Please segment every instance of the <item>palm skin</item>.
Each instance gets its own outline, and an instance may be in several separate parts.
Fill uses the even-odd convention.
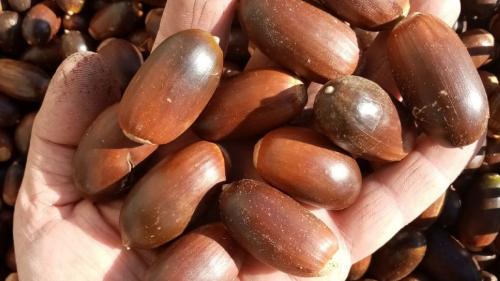
[[[14,234],[16,258],[20,280],[56,281],[61,280],[143,280],[148,267],[154,261],[155,251],[124,250],[118,228],[119,211],[124,199],[95,204],[85,199],[76,191],[73,183],[72,159],[79,141],[87,128],[100,112],[120,99],[118,87],[112,83],[113,77],[110,69],[98,54],[90,53],[78,53],[67,59],[58,69],[51,82],[41,109],[35,120],[24,180],[17,200],[14,218]],[[357,203],[346,210],[334,213],[316,209],[313,213],[330,226],[339,239],[340,250],[336,256],[339,266],[330,277],[318,278],[297,278],[275,270],[249,257],[245,261],[240,271],[239,279],[252,281],[267,280],[324,280],[339,281],[345,279],[351,262],[355,262],[376,250],[421,212],[446,190],[448,186],[458,175],[476,150],[476,144],[463,148],[445,148],[427,138],[422,138],[414,151],[402,161],[385,167],[364,180],[363,190]],[[168,0],[164,15],[155,44],[177,31],[188,28],[202,28],[221,38],[222,45],[226,42],[237,0]]]

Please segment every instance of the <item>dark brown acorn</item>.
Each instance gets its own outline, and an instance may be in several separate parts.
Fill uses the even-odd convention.
[[[28,63],[10,59],[0,59],[0,84],[0,92],[16,99],[28,101],[40,101],[45,94],[50,78],[44,71],[37,67]]]
[[[33,45],[42,45],[46,44],[53,39],[59,30],[61,25],[61,19],[52,9],[50,2],[42,2],[32,7],[26,14],[23,20],[22,27],[22,33],[24,38],[28,44]]]
[[[105,6],[96,13],[93,16],[89,24],[88,32],[95,40],[103,40],[112,37],[119,37],[123,35],[127,35],[134,28],[136,24],[143,15],[142,7],[135,1],[126,0],[126,1],[113,2]]]
[[[24,155],[27,155],[29,148],[31,136],[32,129],[33,125],[37,112],[34,112],[27,114],[23,117],[21,121],[17,126],[15,130],[14,138],[16,149]]]

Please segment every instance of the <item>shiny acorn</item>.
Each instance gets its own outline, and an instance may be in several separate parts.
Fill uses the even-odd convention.
[[[115,77],[119,84],[122,91],[124,91],[132,78],[143,63],[144,62],[143,57],[138,48],[131,43],[123,39],[113,38],[109,38],[101,42],[97,49],[97,51],[111,68]]]
[[[27,101],[40,101],[43,97],[48,86],[50,78],[43,70],[31,64],[17,60],[7,59],[0,59],[0,84],[0,92],[16,99]]]
[[[168,38],[159,45],[137,72],[129,84],[120,103],[119,118],[120,125],[125,134],[134,141],[145,143],[165,144],[174,140],[191,126],[208,103],[216,89],[222,73],[223,63],[223,57],[222,52],[213,36],[208,32],[196,29],[181,31]]]
[[[496,139],[500,138],[500,92],[497,92],[492,94],[489,98],[489,102],[490,118],[488,121],[488,136]]]
[[[372,256],[371,255],[357,262],[352,265],[347,279],[349,281],[354,281],[359,280],[364,276],[368,269],[371,263]]]
[[[369,272],[378,280],[383,281],[398,280],[402,279],[415,270],[424,257],[427,247],[425,237],[423,233],[416,231],[407,231],[403,230],[397,234],[387,243],[373,254]]]
[[[156,37],[157,34],[160,26],[160,23],[164,9],[162,8],[156,8],[149,11],[145,18],[145,26],[146,30],[152,37]]]
[[[88,32],[95,40],[103,40],[112,37],[119,37],[128,33],[133,29],[135,25],[143,15],[142,7],[137,2],[129,0],[124,1],[112,2],[105,6],[92,16],[89,25]]]
[[[28,44],[33,45],[42,45],[47,43],[53,39],[56,34],[59,30],[61,25],[61,19],[53,10],[50,2],[42,2],[32,7],[26,14],[23,20],[22,27],[22,33],[24,38]]]
[[[291,70],[300,76],[318,82],[325,82],[329,80],[352,74],[356,68],[359,58],[359,50],[355,33],[348,25],[318,8],[301,0],[269,0],[265,1],[241,0],[239,6],[239,22],[251,41],[256,44],[261,51],[281,65]]]
[[[149,249],[158,247],[172,240],[182,234],[195,215],[202,213],[204,200],[208,199],[216,190],[216,186],[225,181],[227,176],[226,172],[228,161],[222,149],[216,144],[204,141],[200,141],[181,150],[171,157],[159,163],[137,182],[127,197],[120,213],[120,230],[123,243],[126,248],[134,248]]]
[[[474,65],[478,68],[490,62],[494,59],[495,53],[495,39],[492,34],[487,31],[483,29],[470,29],[460,35],[462,41],[468,50],[469,53],[472,58]]]
[[[360,192],[362,183],[361,172],[358,165],[354,159],[335,150],[328,140],[320,134],[311,129],[295,127],[283,127],[267,133],[255,146],[253,159],[255,167],[262,178],[280,190],[298,200],[316,206],[332,210],[338,210],[346,208],[355,202]]]
[[[418,12],[435,16],[445,22],[449,27],[453,27],[459,17],[461,10],[461,0],[410,0],[410,10],[409,14]]]
[[[500,231],[500,175],[491,173],[482,175],[478,180],[475,185],[467,189],[466,195],[464,201],[463,211],[458,223],[458,239],[469,249],[475,251],[479,250],[489,245],[493,242]]]
[[[389,37],[387,43],[389,59],[398,87],[405,102],[417,123],[426,133],[441,140],[445,144],[457,147],[473,143],[485,132],[489,115],[487,97],[478,73],[467,50],[455,32],[439,19],[433,16],[419,13],[415,13],[403,20],[394,28]]]
[[[335,257],[338,247],[338,242],[336,237],[328,227],[305,208],[291,198],[263,182],[252,180],[242,180],[228,185],[224,186],[219,201],[220,210],[222,219],[232,237],[247,251],[260,261],[286,273],[304,277],[325,276],[339,266]]]
[[[213,141],[230,138],[234,139],[254,136],[264,133],[289,121],[301,112],[307,100],[306,90],[304,84],[293,76],[281,71],[264,69],[245,72],[221,83],[214,95],[195,124],[195,130],[202,138]]]
[[[69,15],[72,15],[77,14],[81,11],[84,6],[85,2],[85,0],[56,0],[56,2],[61,9]]]
[[[37,66],[41,68],[49,73],[54,73],[57,68],[63,60],[64,58],[62,50],[62,46],[60,38],[56,38],[47,44],[43,45],[30,46],[21,56],[21,60],[32,64]]]
[[[436,222],[443,208],[446,198],[446,193],[442,195],[423,212],[413,222],[408,225],[409,228],[419,230],[425,230],[431,226],[435,222]]]
[[[437,223],[443,227],[448,227],[453,225],[457,222],[462,206],[462,202],[460,196],[457,191],[453,188],[449,188],[446,193],[445,200],[444,204],[438,219]]]
[[[8,3],[11,8],[17,12],[24,12],[31,8],[32,5],[36,2],[38,1],[34,0],[7,0]]]
[[[148,271],[145,281],[161,281],[165,280],[186,281],[198,280],[231,281],[236,280],[244,257],[245,253],[231,237],[222,223],[216,223],[203,226],[181,237],[166,249],[162,253]]]
[[[481,70],[479,70],[479,74],[485,88],[488,97],[490,97],[494,94],[498,92],[500,92],[500,87],[498,77],[494,74],[487,71]]]
[[[9,131],[3,130],[0,130],[0,162],[5,162],[11,159],[11,158],[14,154],[14,147],[12,137]]]
[[[398,112],[396,106],[387,93],[375,83],[363,78],[354,75],[326,83],[316,98],[314,105],[314,114],[316,123],[320,130],[324,134],[337,145],[357,157],[361,157],[369,160],[398,161],[402,159],[412,150],[414,142],[414,135],[410,123],[403,113]]]
[[[77,14],[73,14],[75,15],[65,15],[62,19],[62,25],[65,30],[77,30],[81,32],[85,32],[88,28],[88,24],[89,24],[88,20],[85,16]]]
[[[481,281],[481,277],[477,266],[470,255],[457,240],[444,230],[437,227],[433,227],[428,231],[426,236],[427,240],[427,250],[421,265],[421,268],[425,270],[433,280],[440,281],[447,281],[451,280],[458,281]]]
[[[157,145],[139,144],[133,142],[124,136],[118,124],[117,119],[118,104],[115,104],[102,112],[87,130],[80,142],[77,149],[73,160],[74,182],[77,189],[87,197],[96,200],[106,199],[115,197],[128,187],[128,176],[134,167],[140,163],[156,149]]]
[[[18,53],[20,48],[22,49],[25,43],[24,43],[22,35],[22,16],[16,12],[12,11],[4,11],[0,13],[0,50],[7,53]]]
[[[61,37],[61,49],[64,57],[66,58],[74,53],[79,52],[84,52],[91,51],[92,47],[89,41],[88,35],[82,33],[76,30],[66,31]]]
[[[407,15],[410,8],[409,0],[322,0],[323,3],[337,15],[348,22],[353,26],[362,28],[368,30],[380,30],[392,27],[396,23]]]

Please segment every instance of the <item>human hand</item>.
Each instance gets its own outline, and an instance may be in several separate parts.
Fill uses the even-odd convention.
[[[26,172],[16,205],[14,225],[14,232],[18,271],[20,280],[141,280],[155,257],[155,252],[147,251],[125,250],[122,246],[117,223],[122,200],[101,204],[84,200],[74,187],[72,177],[72,159],[80,139],[86,129],[101,111],[120,99],[120,94],[112,82],[112,74],[99,55],[90,53],[79,53],[66,60],[54,76],[34,125]],[[422,137],[413,151],[402,161],[388,165],[364,179],[361,195],[355,204],[346,210],[337,212],[316,209],[312,212],[322,219],[337,235],[340,247],[336,257],[340,265],[331,276],[320,278],[297,278],[275,270],[249,257],[244,262],[239,275],[241,280],[344,280],[351,264],[370,254],[385,243],[400,229],[412,220],[444,192],[451,182],[457,177],[474,153],[476,144],[461,148],[444,148],[430,138]],[[175,32],[192,27],[204,29],[221,38],[222,46],[226,41],[236,4],[235,0],[203,1],[189,0],[169,0],[166,8],[156,44]]]

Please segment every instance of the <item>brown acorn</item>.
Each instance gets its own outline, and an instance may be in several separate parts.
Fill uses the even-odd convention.
[[[339,266],[334,258],[338,248],[338,242],[336,237],[326,225],[298,203],[281,192],[262,182],[251,180],[242,180],[225,186],[219,200],[221,215],[223,221],[231,235],[239,244],[257,259],[283,272],[299,276],[325,276]]]
[[[245,179],[250,179],[263,181],[263,180],[258,173],[253,163],[253,154],[255,145],[258,140],[256,139],[247,139],[243,140],[238,140],[226,141],[221,144],[225,149],[229,155],[229,157],[231,160],[231,165],[230,176],[229,180],[234,181]]]
[[[60,17],[56,15],[51,6],[49,2],[42,2],[32,7],[26,14],[23,20],[22,29],[22,33],[24,38],[28,44],[33,45],[42,45],[47,43],[53,39],[56,34],[59,30],[61,25],[61,21]]]
[[[120,125],[125,134],[133,140],[139,142],[146,143],[165,144],[175,139],[191,126],[208,103],[218,84],[222,73],[223,63],[223,57],[222,52],[214,38],[210,33],[200,30],[186,30],[175,34],[164,41],[158,46],[137,72],[127,88],[120,104],[119,119]]]
[[[498,77],[494,74],[487,71],[481,70],[479,70],[479,74],[485,88],[487,94],[490,98],[494,93],[500,92],[500,87]]]
[[[334,150],[334,148],[326,138],[311,129],[305,128],[282,127],[268,133],[255,145],[254,156],[254,165],[262,178],[285,193],[299,200],[312,205],[332,210],[340,210],[348,207],[356,200],[360,192],[362,182],[360,169],[355,160],[348,156]]]
[[[3,189],[2,198],[4,203],[10,206],[14,206],[17,198],[18,193],[22,183],[23,175],[24,177],[25,165],[21,161],[17,160],[11,163],[7,170],[4,181],[3,185]]]
[[[23,40],[21,27],[22,25],[22,16],[16,12],[12,11],[5,11],[0,13],[0,50],[10,54],[15,53],[19,53],[25,44]]]
[[[432,281],[429,277],[421,272],[413,272],[413,273],[406,277],[400,280],[403,281]]]
[[[195,130],[202,138],[213,141],[230,138],[234,139],[255,136],[261,134],[286,123],[301,112],[307,100],[306,90],[304,84],[296,78],[284,72],[276,70],[256,70],[243,73],[231,79],[223,81],[205,109],[195,124]]]
[[[448,26],[453,27],[455,23],[456,23],[461,11],[461,0],[410,0],[410,14],[418,12],[426,14],[432,15],[439,18],[445,22]]]
[[[88,27],[88,21],[86,17],[82,15],[78,14],[73,14],[75,15],[65,15],[62,20],[62,25],[65,30],[77,30],[81,32],[87,31]]]
[[[355,33],[346,24],[316,7],[301,0],[269,0],[265,1],[241,0],[238,8],[240,23],[251,41],[255,43],[264,54],[301,76],[313,81],[322,82],[352,74],[357,66],[359,55],[359,50]]]
[[[460,35],[462,41],[468,50],[469,53],[472,58],[474,65],[478,68],[490,62],[494,59],[495,53],[495,39],[492,34],[487,31],[483,29],[470,29]]]
[[[397,234],[387,243],[373,254],[370,269],[371,274],[378,280],[383,281],[398,280],[402,279],[411,273],[420,263],[424,257],[427,248],[425,236],[421,232],[415,231],[405,231],[403,230]]]
[[[452,146],[456,147],[470,144],[479,139],[485,131],[489,115],[487,97],[478,73],[467,50],[456,33],[443,22],[436,17],[419,13],[415,13],[399,23],[391,33],[387,41],[389,59],[395,78],[404,100],[416,121],[424,130],[428,134],[439,139]]]
[[[326,83],[316,98],[314,106],[314,114],[316,123],[322,132],[332,140],[335,144],[354,155],[370,160],[395,161],[401,160],[412,150],[414,142],[414,136],[411,125],[403,113],[399,113],[395,105],[387,93],[376,84],[366,79],[354,75]]]
[[[27,114],[23,117],[21,121],[17,126],[15,130],[14,138],[16,149],[24,155],[27,155],[29,148],[31,136],[32,129],[35,117],[36,117],[36,111],[31,113]]]
[[[454,225],[458,219],[461,210],[462,204],[460,197],[457,191],[451,186],[446,193],[444,205],[438,218],[438,224],[444,227],[448,227]]]
[[[471,256],[462,246],[459,242],[448,233],[442,229],[434,227],[428,231],[426,236],[427,240],[427,250],[421,264],[421,268],[428,273],[432,280],[441,281],[448,281],[452,280],[457,281],[481,281],[481,277],[477,266],[474,262]]]
[[[82,9],[85,3],[85,0],[56,0],[56,2],[61,9],[69,15],[78,14]]]
[[[423,212],[408,226],[411,229],[419,230],[423,231],[430,227],[432,224],[436,222],[443,208],[446,198],[446,193],[443,194]]]
[[[120,229],[123,243],[125,247],[149,249],[163,245],[182,234],[195,214],[203,205],[203,199],[208,197],[215,191],[214,187],[226,180],[226,161],[224,152],[218,145],[204,141],[200,141],[189,146],[176,153],[173,157],[159,163],[144,176],[134,187],[128,196],[122,208],[120,216]]]
[[[479,250],[489,245],[494,241],[500,230],[500,175],[496,174],[483,174],[474,186],[468,189],[464,201],[464,206],[463,211],[458,223],[458,239],[469,249],[475,251]]]
[[[328,8],[332,10],[337,15],[348,22],[353,26],[369,30],[380,30],[392,27],[396,23],[408,14],[410,7],[409,0],[322,0]]]
[[[143,63],[144,62],[143,57],[138,48],[131,43],[125,40],[116,38],[109,38],[101,42],[101,43],[97,49],[97,51],[107,63],[110,67],[114,74],[114,76],[118,82],[122,91],[124,91],[132,78]]]
[[[74,53],[79,52],[84,52],[91,51],[92,47],[89,43],[88,36],[76,30],[70,31],[65,31],[61,38],[61,48],[65,59]]]
[[[32,5],[38,1],[35,0],[7,0],[8,3],[11,8],[16,11],[22,13],[20,12],[24,12],[31,8]]]
[[[89,24],[88,32],[95,40],[103,40],[112,37],[119,37],[128,34],[134,28],[136,24],[143,15],[142,7],[137,2],[129,0],[124,1],[113,2],[106,5],[96,13],[92,17]]]
[[[489,102],[490,118],[488,121],[488,136],[494,138],[500,138],[500,92],[497,92],[492,94],[489,98]]]
[[[367,271],[369,267],[371,262],[372,257],[371,255],[357,262],[352,265],[347,279],[349,281],[354,281],[359,280],[364,276]]]
[[[219,223],[216,223],[203,226],[181,237],[166,249],[158,258],[148,271],[145,281],[161,281],[165,280],[186,281],[200,280],[229,281],[236,280],[244,257],[244,252],[230,236],[223,224]]]
[[[12,126],[19,122],[21,117],[20,109],[18,105],[16,104],[9,98],[4,95],[0,94],[0,127],[7,127]]]
[[[62,50],[62,46],[60,38],[57,38],[45,45],[41,45],[31,46],[25,51],[21,57],[21,60],[35,65],[50,73],[54,72],[63,60],[64,58]]]
[[[11,273],[6,277],[5,281],[19,281],[18,276],[18,274],[16,273]]]
[[[16,99],[28,101],[40,101],[43,97],[48,86],[50,78],[43,70],[35,66],[25,62],[9,59],[0,59],[0,84],[0,92]]]
[[[157,34],[160,27],[160,23],[164,9],[162,8],[154,8],[156,9],[151,9],[148,13],[145,18],[145,26],[146,30],[152,37],[156,37]]]
[[[144,54],[149,53],[148,46],[149,42],[154,40],[144,28],[142,28],[134,31],[130,33],[130,34],[127,38],[127,40],[135,46]]]
[[[74,180],[76,188],[86,196],[95,200],[113,198],[127,188],[127,184],[128,176],[132,169],[140,163],[156,149],[157,145],[139,144],[133,142],[124,136],[118,124],[117,119],[118,104],[115,104],[102,112],[88,129],[79,144],[73,160]]]
[[[4,130],[0,130],[0,162],[4,162],[10,160],[14,153],[14,149],[12,137],[10,133]]]

